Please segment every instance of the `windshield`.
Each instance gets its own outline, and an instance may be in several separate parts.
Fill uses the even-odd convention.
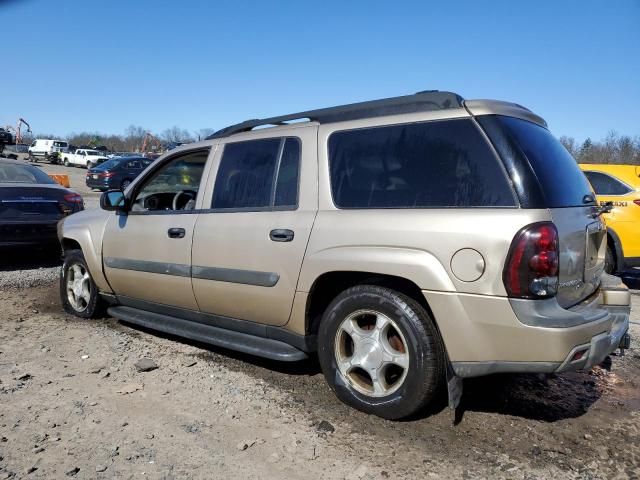
[[[0,163],[0,183],[33,184],[55,184],[55,182],[47,175],[37,168],[32,166],[15,164],[8,164]]]

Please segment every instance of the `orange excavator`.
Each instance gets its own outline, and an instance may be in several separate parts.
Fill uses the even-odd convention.
[[[161,140],[149,132],[146,132],[144,137],[142,146],[140,150],[140,154],[153,153],[160,153],[162,148],[162,144]],[[146,149],[150,148],[149,153]]]
[[[21,131],[21,126],[24,125],[27,127],[26,133],[31,133],[32,131],[28,122],[26,122],[23,118],[19,118],[17,123],[16,136],[16,144],[21,143],[22,143],[22,139],[23,139]]]
[[[15,138],[15,143],[18,144],[22,143],[23,138],[21,128],[24,124],[27,128],[26,132],[31,133],[30,125],[23,118],[19,118],[16,127],[9,125],[5,126],[5,131],[13,131]]]

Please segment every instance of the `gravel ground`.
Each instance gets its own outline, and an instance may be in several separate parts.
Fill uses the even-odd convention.
[[[531,375],[499,375],[465,381],[462,421],[454,427],[444,398],[416,418],[403,422],[390,422],[355,411],[339,402],[327,386],[316,361],[280,364],[134,328],[110,318],[86,322],[63,313],[59,304],[57,283],[60,261],[58,252],[27,251],[0,253],[0,479],[29,478],[293,478],[361,479],[414,478],[581,479],[640,478],[640,350],[637,339],[625,357],[612,355],[604,364],[591,370],[546,377]],[[83,189],[84,170],[43,164],[44,171],[69,173],[73,187],[84,196],[88,208],[96,208],[99,194]],[[640,338],[640,291],[633,291],[632,336]]]
[[[638,478],[640,470],[640,351],[635,344],[625,357],[614,356],[591,371],[544,377],[533,375],[498,375],[465,382],[462,421],[454,427],[443,399],[411,421],[391,422],[357,412],[339,402],[328,388],[315,361],[281,364],[217,349],[131,327],[110,318],[87,322],[67,315],[60,309],[56,284],[0,294],[0,478],[174,478],[359,479],[413,478],[580,479]],[[634,321],[639,320],[640,295],[633,295]],[[638,339],[640,327],[632,324],[632,334]]]

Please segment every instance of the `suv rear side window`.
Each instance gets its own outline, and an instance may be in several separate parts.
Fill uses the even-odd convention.
[[[275,208],[282,209],[293,209],[297,207],[300,160],[300,142],[298,138],[289,137],[285,138],[273,138],[231,143],[225,145],[214,188],[212,203],[212,209],[239,209],[250,210]]]
[[[333,133],[329,139],[329,156],[332,194],[335,205],[340,208],[431,208],[454,207],[516,207],[515,198],[503,169],[479,130],[470,119],[459,119],[368,128]]]
[[[597,195],[625,195],[631,192],[632,189],[620,181],[606,174],[598,172],[586,171],[585,173],[594,190]]]
[[[543,195],[546,208],[556,208],[580,206],[593,203],[591,186],[575,160],[555,137],[545,128],[528,121],[511,117],[501,116],[478,117],[480,123],[496,144],[496,127],[509,138],[527,159],[536,177]],[[492,118],[496,120],[497,126],[492,125]],[[505,151],[501,151],[501,155],[508,155]],[[502,148],[498,145],[498,151]]]

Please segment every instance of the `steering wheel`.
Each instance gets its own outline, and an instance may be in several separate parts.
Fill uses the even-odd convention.
[[[182,195],[189,197],[187,201],[183,206],[183,210],[189,200],[195,199],[196,195],[196,193],[192,191],[188,190],[182,190],[177,192],[173,198],[172,205],[172,209],[174,210],[178,210],[178,201]]]

